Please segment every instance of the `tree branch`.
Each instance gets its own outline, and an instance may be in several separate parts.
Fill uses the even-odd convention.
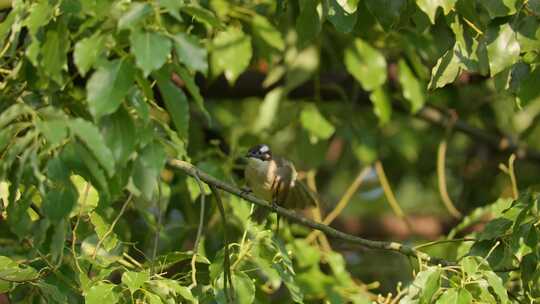
[[[271,210],[288,219],[304,226],[319,230],[329,236],[360,245],[373,249],[388,250],[398,252],[404,255],[426,261],[432,264],[439,264],[444,266],[455,265],[455,263],[439,258],[432,257],[411,247],[395,242],[373,241],[345,233],[323,224],[316,222],[297,214],[290,210],[278,206],[274,206],[269,203],[250,194],[246,193],[240,189],[227,183],[221,181],[202,171],[188,162],[174,159],[168,161],[169,166],[182,171],[194,178],[199,178],[201,181],[237,196],[258,206]]]
[[[484,143],[500,153],[515,153],[518,159],[527,159],[540,163],[540,151],[535,150],[509,136],[490,133],[489,131],[472,126],[463,120],[455,117],[450,110],[436,107],[428,103],[413,116],[443,128],[451,127],[455,130],[465,134],[475,140]],[[257,96],[264,97],[273,87],[264,87],[263,84],[266,74],[255,71],[249,71],[242,74],[233,86],[230,86],[223,76],[210,83],[200,76],[196,81],[201,89],[201,95],[208,99],[238,99]],[[330,101],[343,99],[343,97],[334,90],[328,88],[339,87],[347,91],[351,91],[356,82],[349,74],[336,72],[329,72],[320,75],[322,88],[320,92],[321,99]],[[315,93],[315,87],[314,82],[308,81],[288,94],[290,99],[303,99],[313,97]],[[402,113],[409,115],[409,110],[398,101],[393,100],[392,105],[393,109]],[[361,90],[353,101],[369,103],[369,96],[367,92]],[[176,82],[181,88],[184,84]]]

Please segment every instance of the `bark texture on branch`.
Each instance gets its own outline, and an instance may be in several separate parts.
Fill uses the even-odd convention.
[[[428,262],[432,264],[439,264],[445,266],[454,265],[455,263],[438,258],[432,257],[425,253],[403,244],[395,242],[375,241],[366,239],[345,233],[323,224],[314,221],[304,217],[290,210],[278,206],[274,206],[267,202],[241,190],[241,189],[217,179],[201,170],[189,163],[181,160],[173,159],[168,161],[168,166],[182,171],[194,178],[198,177],[201,181],[227,192],[242,198],[247,201],[261,207],[266,208],[298,224],[318,230],[326,234],[327,236],[339,239],[352,243],[361,245],[368,248],[375,249],[388,250],[401,253],[401,254]]]

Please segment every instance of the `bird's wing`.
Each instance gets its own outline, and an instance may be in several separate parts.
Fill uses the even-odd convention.
[[[317,206],[317,195],[310,190],[305,184],[297,179],[297,173],[295,169],[293,164],[288,161],[284,159],[278,159],[278,170],[280,170],[279,175],[283,177],[286,183],[288,183],[287,188],[284,199],[284,207],[292,209],[305,209],[305,208]]]
[[[296,180],[293,186],[289,190],[288,195],[286,201],[286,205],[288,208],[299,209],[303,209],[317,206],[317,198],[316,194],[311,191],[303,182]]]

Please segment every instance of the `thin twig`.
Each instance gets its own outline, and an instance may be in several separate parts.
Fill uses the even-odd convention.
[[[377,160],[375,163],[375,168],[382,188],[386,198],[392,209],[397,216],[403,220],[410,232],[413,232],[412,225],[399,205],[395,196],[391,188],[387,178],[381,161]]]
[[[434,241],[422,244],[419,245],[414,247],[414,249],[418,250],[418,249],[445,243],[464,242],[473,242],[477,241],[477,239],[471,238],[462,238],[460,239],[446,239]]]
[[[232,303],[233,301],[234,289],[231,272],[230,257],[229,249],[230,241],[227,234],[228,226],[224,208],[222,200],[218,190],[215,185],[209,184],[211,190],[215,198],[218,209],[222,218],[223,224],[223,236],[225,245],[224,248],[224,260],[223,264],[224,278],[224,285],[225,295],[228,300]],[[229,294],[229,290],[227,287],[227,282],[229,283],[231,294]]]
[[[196,275],[196,259],[201,236],[204,223],[205,201],[205,193],[203,185],[197,171],[195,171],[193,176],[197,182],[200,189],[201,205],[199,221],[193,252],[193,255],[191,260],[192,276],[192,282],[189,287],[191,289],[197,286]]]
[[[85,188],[83,193],[83,197],[77,218],[76,222],[73,228],[72,229],[72,238],[71,249],[74,260],[76,267],[80,273],[83,273],[82,269],[78,261],[78,257],[76,253],[76,244],[77,238],[76,231],[79,225],[82,214],[81,210],[82,208],[86,203],[88,196],[88,195],[90,188],[90,183],[86,182]]]
[[[114,220],[109,228],[103,236],[98,242],[94,251],[92,255],[92,259],[96,259],[95,258],[99,249],[102,244],[113,231],[114,228],[118,221],[125,211],[128,205],[132,198],[132,194],[130,193],[128,197],[122,206],[120,211]]]
[[[304,226],[324,232],[326,235],[369,248],[393,251],[434,264],[440,264],[444,266],[456,265],[450,261],[429,256],[428,254],[418,251],[409,246],[395,242],[373,241],[345,233],[323,224],[314,221],[297,214],[295,212],[279,206],[270,204],[266,201],[256,197],[236,187],[221,181],[211,176],[189,163],[181,160],[173,159],[168,161],[169,165],[174,168],[180,170],[193,177],[198,178],[208,184],[213,185],[220,189],[240,197],[249,202],[256,205],[278,213],[292,221]]]
[[[162,191],[160,177],[157,177],[158,198],[157,199],[157,210],[158,212],[157,217],[157,221],[156,232],[155,232],[153,248],[152,255],[152,259],[151,274],[155,274],[154,269],[159,243],[162,221],[162,212],[161,205]]]
[[[370,166],[362,169],[356,178],[347,189],[336,206],[324,219],[323,224],[329,225],[338,217],[348,204],[353,196],[370,172],[371,168]],[[312,231],[305,240],[310,244],[320,233],[320,231]]]
[[[518,191],[517,182],[515,174],[514,166],[514,162],[516,158],[516,156],[514,153],[510,156],[509,161],[509,174],[511,181],[513,194],[513,198],[514,200],[518,199],[519,194]]]
[[[462,217],[462,214],[457,209],[453,203],[448,193],[446,180],[445,169],[446,153],[447,145],[446,140],[442,140],[439,145],[437,155],[437,171],[439,192],[442,200],[445,206],[448,211],[453,217],[458,219]]]

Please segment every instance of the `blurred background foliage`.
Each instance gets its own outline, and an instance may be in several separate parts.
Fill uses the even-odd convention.
[[[539,97],[540,3],[536,0],[276,0],[239,1],[17,0],[2,2],[0,30],[0,281],[1,303],[116,303],[226,302],[232,296],[237,303],[399,303],[468,303],[472,301],[532,303],[539,298],[537,189],[540,158]],[[267,142],[275,153],[294,161],[302,179],[320,195],[321,208],[303,214],[321,221],[338,206],[337,218],[330,224],[341,231],[371,239],[400,241],[458,264],[446,267],[425,265],[392,252],[367,249],[312,233],[308,228],[284,222],[277,232],[273,214],[266,226],[259,226],[248,220],[252,205],[224,192],[226,226],[208,187],[166,165],[169,159],[185,159],[215,177],[242,187],[242,158],[251,145]],[[230,261],[226,258],[224,232],[228,233]],[[230,278],[223,269],[230,263]],[[448,238],[449,242],[427,243]],[[518,188],[524,192],[518,200]]]

